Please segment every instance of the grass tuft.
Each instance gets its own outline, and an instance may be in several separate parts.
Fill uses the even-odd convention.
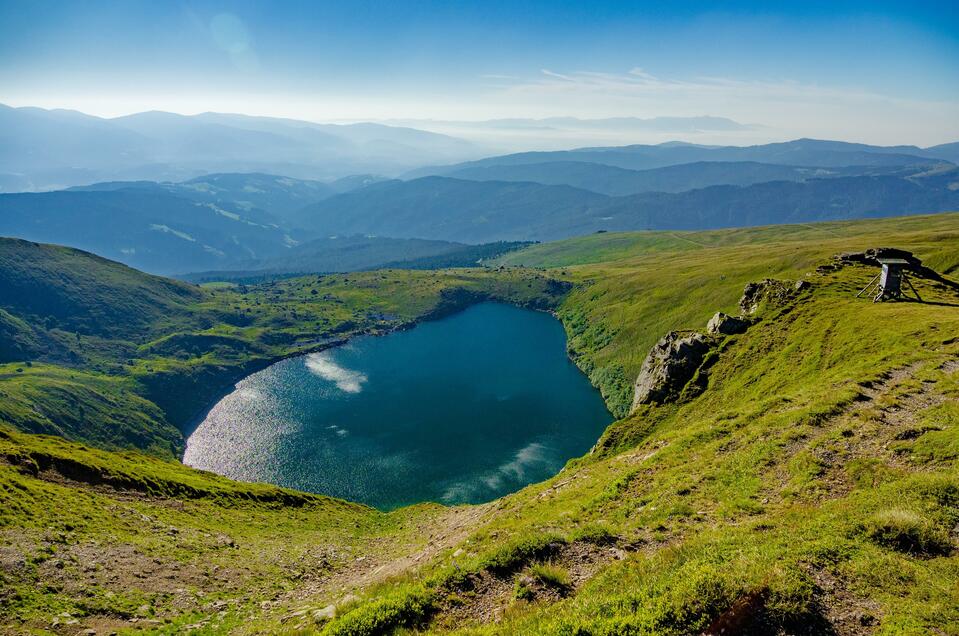
[[[877,544],[899,551],[912,554],[945,555],[952,551],[952,544],[947,533],[924,517],[915,512],[900,508],[894,508],[877,512],[868,519],[864,525],[865,534]]]

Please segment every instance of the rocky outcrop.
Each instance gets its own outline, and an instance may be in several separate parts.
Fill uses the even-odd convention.
[[[694,376],[710,348],[710,338],[700,333],[690,333],[670,332],[653,346],[645,360],[635,383],[632,411],[642,404],[661,404],[678,398],[683,389]]]
[[[797,297],[799,293],[807,289],[811,286],[807,280],[793,281],[773,279],[765,279],[761,281],[748,283],[745,287],[743,295],[740,301],[740,308],[744,316],[755,314],[762,305],[768,303],[776,305],[783,305]]]
[[[750,323],[748,320],[738,317],[731,316],[722,312],[717,312],[710,320],[707,324],[707,333],[711,335],[730,335],[742,333],[749,327]]]
[[[923,265],[921,260],[910,252],[896,248],[884,247],[866,249],[861,252],[848,252],[835,255],[832,262],[816,267],[816,274],[827,275],[850,265],[864,265],[876,267],[881,266],[880,259],[902,259],[908,262],[907,268],[912,276],[929,280],[959,292],[959,283],[945,277],[930,267]]]
[[[918,270],[922,268],[922,264],[921,260],[908,251],[895,248],[885,247],[879,247],[877,248],[871,248],[861,252],[842,253],[835,256],[835,260],[842,264],[860,263],[875,266],[880,266],[879,259],[902,259],[908,262],[910,268]]]
[[[732,316],[719,311],[711,318],[706,327],[707,334],[695,332],[671,332],[655,344],[645,359],[634,385],[634,397],[630,413],[643,404],[660,404],[681,399],[690,399],[706,388],[709,368],[716,360],[716,356],[706,357],[712,347],[720,342],[721,337],[745,332],[757,320],[749,317],[766,304],[783,305],[796,299],[812,286],[807,280],[793,281],[766,279],[762,281],[747,284],[740,302],[741,316]]]

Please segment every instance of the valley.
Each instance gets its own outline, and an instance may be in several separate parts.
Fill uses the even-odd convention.
[[[295,278],[258,285],[198,288],[159,279],[74,251],[6,240],[6,257],[31,264],[11,279],[49,285],[55,304],[2,307],[21,347],[2,369],[3,420],[15,429],[64,435],[73,441],[6,430],[3,434],[4,611],[0,623],[15,629],[275,632],[380,633],[400,626],[480,633],[545,633],[635,629],[677,634],[705,630],[716,621],[740,621],[733,608],[749,602],[751,629],[798,631],[803,624],[843,633],[959,624],[954,582],[956,376],[959,293],[953,279],[959,263],[957,214],[704,232],[602,234],[528,247],[486,270],[388,271]],[[381,333],[490,298],[554,311],[565,327],[571,357],[599,389],[616,418],[589,453],[568,463],[558,475],[482,506],[419,504],[385,513],[334,499],[219,477],[180,465],[183,424],[240,378],[278,359],[361,333]],[[807,281],[806,291],[762,302],[747,332],[717,339],[707,367],[680,399],[630,410],[633,383],[651,346],[670,329],[702,329],[716,310],[736,314],[744,284],[769,278]],[[911,251],[945,279],[913,278],[924,303],[874,303],[854,297],[874,274],[875,266],[835,262],[832,255],[887,244]],[[85,319],[128,301],[124,289],[146,289],[169,308],[134,325]],[[70,259],[92,259],[83,269],[103,292],[84,299],[81,282],[53,293]],[[66,399],[65,411],[41,414],[9,404],[54,404]],[[136,413],[155,440],[151,448],[129,429]],[[57,357],[28,353],[37,340],[60,343]],[[44,429],[67,413],[83,413],[70,430]],[[70,307],[70,326],[43,320],[63,307]],[[74,407],[83,392],[108,409]],[[904,574],[894,583],[873,574],[891,569]]]

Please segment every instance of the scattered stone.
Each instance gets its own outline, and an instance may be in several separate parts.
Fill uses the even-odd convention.
[[[811,287],[811,283],[805,280],[798,280],[794,287],[795,291],[803,291]]]
[[[710,320],[707,325],[707,333],[714,335],[730,335],[744,332],[749,326],[750,322],[744,319],[731,316],[722,312],[717,312]]]
[[[770,303],[780,305],[793,298],[796,291],[796,286],[795,282],[773,279],[765,279],[759,282],[750,282],[745,286],[743,295],[740,301],[740,308],[744,316],[753,315],[765,303]]]
[[[331,604],[325,607],[312,611],[312,619],[317,623],[322,623],[334,619],[336,612],[336,606]]]
[[[457,558],[464,554],[464,550],[465,549],[459,548],[453,553],[452,557]]]
[[[685,335],[678,332],[670,332],[654,345],[644,362],[634,387],[634,401],[631,410],[635,410],[639,405],[653,403],[661,404],[677,397],[698,369],[710,347],[709,339],[705,335],[698,333],[689,333]]]

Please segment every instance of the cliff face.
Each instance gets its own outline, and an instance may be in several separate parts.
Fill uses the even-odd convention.
[[[661,404],[678,398],[682,390],[693,377],[711,346],[710,339],[700,333],[691,333],[684,335],[679,332],[670,332],[654,345],[644,362],[635,384],[634,400],[631,410],[635,410],[641,404]]]

